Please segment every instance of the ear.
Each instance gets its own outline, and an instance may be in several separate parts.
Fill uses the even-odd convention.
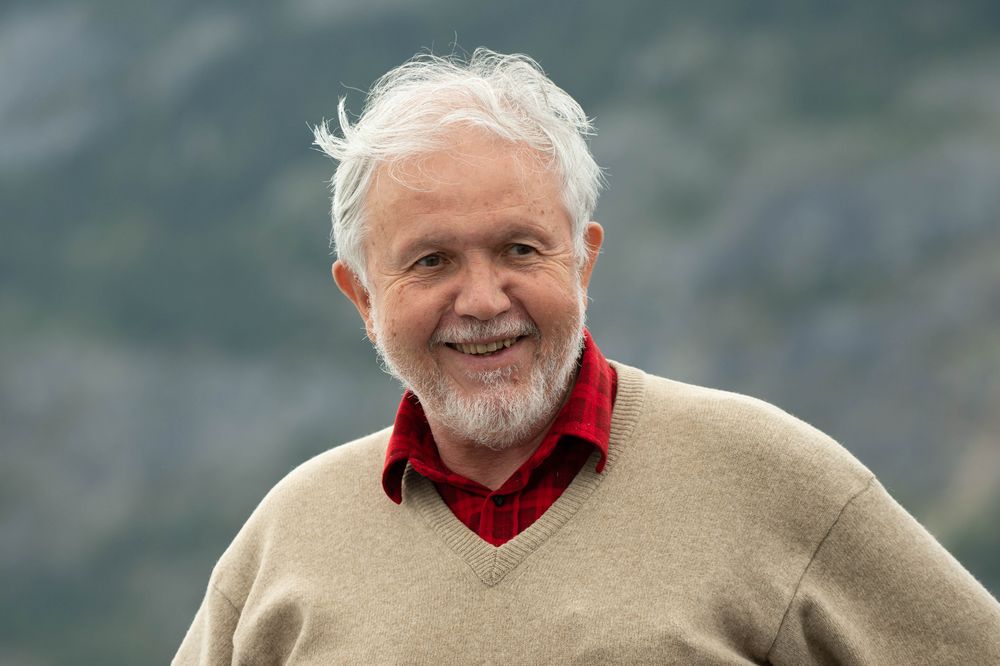
[[[595,220],[588,223],[584,234],[587,247],[587,254],[585,262],[581,269],[581,284],[584,289],[588,289],[587,288],[603,242],[604,234],[603,228]]]
[[[371,305],[370,296],[357,274],[341,261],[337,259],[332,266],[332,272],[333,278],[341,292],[354,304],[364,322],[369,339],[374,343],[375,337],[371,314]]]

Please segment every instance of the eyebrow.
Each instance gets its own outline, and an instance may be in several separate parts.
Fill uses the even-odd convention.
[[[416,238],[400,247],[399,257],[407,257],[417,254],[426,249],[436,249],[449,246],[455,243],[457,235],[450,234],[430,234]],[[539,225],[530,223],[519,218],[513,221],[505,233],[497,234],[492,242],[505,242],[528,236],[535,239],[543,239],[544,235]],[[487,238],[491,238],[491,230],[487,229],[482,232]]]

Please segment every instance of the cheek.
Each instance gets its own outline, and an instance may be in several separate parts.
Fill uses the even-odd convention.
[[[521,299],[530,313],[540,324],[544,321],[551,321],[570,316],[578,309],[580,301],[580,290],[577,282],[562,280],[535,281],[525,286],[521,291],[522,295]]]
[[[386,314],[384,318],[385,325],[382,335],[388,338],[386,342],[404,345],[411,348],[426,348],[428,340],[436,329],[437,323],[436,312],[430,303],[414,294],[399,294],[399,296],[386,303]]]

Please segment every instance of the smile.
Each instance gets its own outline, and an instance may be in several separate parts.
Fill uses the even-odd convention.
[[[487,355],[508,348],[519,340],[519,337],[513,337],[502,340],[495,341],[487,343],[446,343],[448,347],[466,354],[475,355]]]

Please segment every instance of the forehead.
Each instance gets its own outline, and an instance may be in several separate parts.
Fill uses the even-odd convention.
[[[419,217],[437,215],[451,218],[480,215],[500,215],[504,210],[517,209],[518,214],[544,215],[564,211],[559,178],[542,155],[523,144],[512,144],[480,130],[458,130],[450,137],[446,148],[379,167],[366,199],[366,206],[371,222],[376,226],[393,226],[397,222],[410,222]]]

